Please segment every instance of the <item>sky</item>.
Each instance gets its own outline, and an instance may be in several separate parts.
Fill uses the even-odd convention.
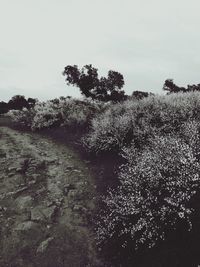
[[[154,93],[163,94],[162,88],[164,81],[168,78],[173,78],[175,83],[180,86],[200,83],[200,33],[199,29],[200,23],[199,13],[200,5],[200,0],[84,0],[0,0],[0,100],[6,101],[16,94],[20,94],[29,97],[36,97],[42,100],[63,96],[69,96],[79,97],[80,93],[78,88],[66,85],[62,72],[67,65],[77,65],[81,67],[87,64],[91,64],[98,69],[100,76],[106,76],[109,70],[114,70],[123,74],[125,82],[124,90],[129,94],[136,90],[149,91]]]

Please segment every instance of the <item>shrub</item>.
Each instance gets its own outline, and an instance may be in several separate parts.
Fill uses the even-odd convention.
[[[35,106],[34,108],[35,112],[35,116],[34,116],[32,121],[31,128],[33,130],[45,128],[48,128],[56,125],[60,125],[62,122],[62,118],[61,116],[59,103],[56,103],[56,101],[48,101],[44,102],[38,102]]]
[[[151,96],[142,100],[134,101],[129,100],[123,103],[113,104],[102,114],[96,117],[92,120],[90,133],[84,138],[84,143],[89,150],[97,153],[109,151],[119,152],[123,146],[129,146],[133,141],[137,147],[142,146],[147,143],[150,137],[157,134],[166,134],[179,131],[180,128],[183,123],[190,119],[200,120],[200,95],[197,91],[192,93],[178,94],[163,96]]]
[[[200,170],[199,155],[200,151],[199,147],[200,143],[199,136],[199,123],[194,122],[190,122],[182,127],[182,139],[178,136],[157,136],[150,140],[149,145],[145,147],[142,151],[138,151],[133,144],[128,148],[123,149],[123,154],[127,162],[122,167],[119,175],[120,185],[117,189],[109,191],[107,196],[103,198],[104,208],[100,213],[97,225],[97,241],[102,248],[114,247],[118,246],[122,250],[130,250],[134,254],[134,250],[141,246],[153,247],[158,241],[166,238],[168,232],[175,230],[180,225],[185,224],[189,231],[192,227],[192,215],[194,210],[191,204],[194,196],[199,194],[200,184]],[[188,134],[190,128],[190,134]]]
[[[25,127],[31,128],[32,126],[32,122],[36,113],[34,109],[32,108],[30,109],[24,108],[21,110],[11,110],[8,112],[8,116],[10,116],[13,121],[22,126]]]
[[[37,130],[45,128],[64,126],[67,127],[79,127],[80,129],[88,127],[92,118],[98,113],[102,112],[106,108],[108,104],[106,104],[96,101],[92,101],[86,100],[82,101],[80,100],[61,97],[60,99],[49,100],[45,102],[36,102],[35,106],[29,109],[24,109],[20,111],[14,110],[9,113],[12,119],[16,122],[24,126],[30,127],[33,130]]]
[[[81,127],[81,128],[85,127],[85,128],[89,126],[92,119],[95,115],[100,113],[106,108],[107,104],[102,103],[98,101],[86,100],[83,101],[75,99],[70,100],[61,102],[61,113],[63,121],[63,125],[65,126],[76,127]]]

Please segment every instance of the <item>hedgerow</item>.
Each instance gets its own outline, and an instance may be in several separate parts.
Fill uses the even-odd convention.
[[[107,196],[103,197],[104,208],[100,211],[96,229],[98,244],[104,249],[108,249],[112,250],[112,247],[118,246],[118,254],[125,250],[134,251],[141,247],[154,247],[160,240],[164,240],[169,232],[177,229],[182,224],[187,225],[186,230],[191,231],[193,224],[193,216],[194,208],[191,202],[196,195],[200,193],[200,161],[199,157],[200,153],[199,123],[191,121],[182,126],[180,132],[176,135],[156,136],[151,138],[148,145],[139,151],[133,143],[129,148],[124,148],[123,152],[126,162],[121,168],[119,175],[120,185],[117,189],[109,189]]]
[[[92,118],[98,113],[100,113],[106,108],[107,104],[102,103],[98,101],[81,100],[61,97],[60,99],[49,100],[45,102],[37,102],[33,108],[27,109],[25,108],[19,111],[17,110],[10,110],[9,114],[13,120],[19,124],[30,128],[33,130],[39,130],[45,128],[49,128],[63,126],[67,126],[72,128],[74,127],[81,128],[88,127]]]
[[[98,154],[99,153],[107,151],[119,152],[123,146],[128,146],[133,142],[138,147],[142,146],[147,143],[149,138],[157,134],[164,134],[177,132],[183,123],[190,119],[200,120],[200,92],[190,92],[192,93],[178,94],[173,94],[165,96],[153,96],[137,101],[130,100],[120,103],[111,105],[106,111],[92,120],[89,134],[84,139],[84,143],[89,151],[92,151]]]

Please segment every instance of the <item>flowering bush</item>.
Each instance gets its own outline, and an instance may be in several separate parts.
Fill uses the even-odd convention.
[[[119,175],[120,185],[117,189],[109,190],[108,194],[103,200],[105,207],[100,213],[97,225],[97,239],[100,245],[105,248],[109,245],[114,246],[118,244],[121,249],[132,249],[132,251],[142,245],[150,247],[154,246],[158,240],[165,239],[168,231],[176,229],[181,223],[185,223],[189,231],[192,227],[192,214],[194,209],[190,202],[196,194],[199,194],[200,186],[200,168],[199,155],[200,151],[199,124],[195,122],[190,122],[184,125],[182,131],[182,138],[175,136],[157,136],[150,140],[149,145],[145,147],[142,151],[138,151],[133,144],[128,148],[123,149],[123,154],[127,162],[122,167]],[[191,131],[188,137],[189,128]]]
[[[97,116],[92,120],[90,133],[84,139],[84,143],[88,149],[97,153],[104,151],[119,151],[125,145],[129,146],[133,141],[137,147],[146,144],[149,138],[157,134],[165,134],[179,131],[180,128],[183,123],[190,119],[200,120],[200,92],[193,92],[185,94],[175,94],[164,96],[151,96],[139,101],[133,101],[129,100],[123,103],[116,104],[111,105],[104,113],[99,116]]]
[[[7,114],[13,121],[20,125],[30,128],[32,127],[32,122],[36,113],[34,108],[26,109],[28,108],[24,108],[21,110],[10,110]]]
[[[61,101],[60,103],[62,119],[63,119],[63,125],[66,126],[85,127],[89,125],[91,120],[95,115],[100,113],[105,109],[108,104],[102,103],[98,101],[86,100],[83,101],[74,99],[71,99],[67,101]]]
[[[56,126],[83,127],[87,127],[92,119],[96,114],[101,112],[105,109],[108,104],[106,104],[96,101],[91,101],[87,100],[83,101],[80,100],[61,97],[60,99],[49,100],[45,102],[37,102],[33,108],[29,109],[24,109],[21,111],[11,111],[10,114],[11,118],[16,122],[25,126],[29,127],[33,130],[41,129],[44,128],[48,128]]]
[[[36,104],[34,108],[35,111],[35,115],[32,121],[31,129],[34,130],[43,128],[47,128],[51,127],[55,125],[60,125],[62,121],[62,117],[61,116],[59,103],[58,103],[51,101],[48,101],[44,102],[40,102]]]

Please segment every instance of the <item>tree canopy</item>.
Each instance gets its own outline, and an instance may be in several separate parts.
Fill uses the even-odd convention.
[[[163,87],[164,90],[168,91],[168,93],[172,93],[185,92],[196,91],[200,91],[200,84],[194,85],[187,85],[187,88],[183,87],[180,87],[175,84],[173,80],[174,79],[167,79],[164,84]]]
[[[121,89],[124,85],[124,79],[122,74],[118,72],[110,70],[108,72],[108,76],[99,78],[98,73],[98,69],[93,67],[90,63],[90,65],[86,65],[79,69],[77,65],[70,65],[66,66],[62,75],[66,76],[66,81],[68,85],[77,86],[81,92],[84,96],[103,101],[120,101],[126,99],[125,92]]]

